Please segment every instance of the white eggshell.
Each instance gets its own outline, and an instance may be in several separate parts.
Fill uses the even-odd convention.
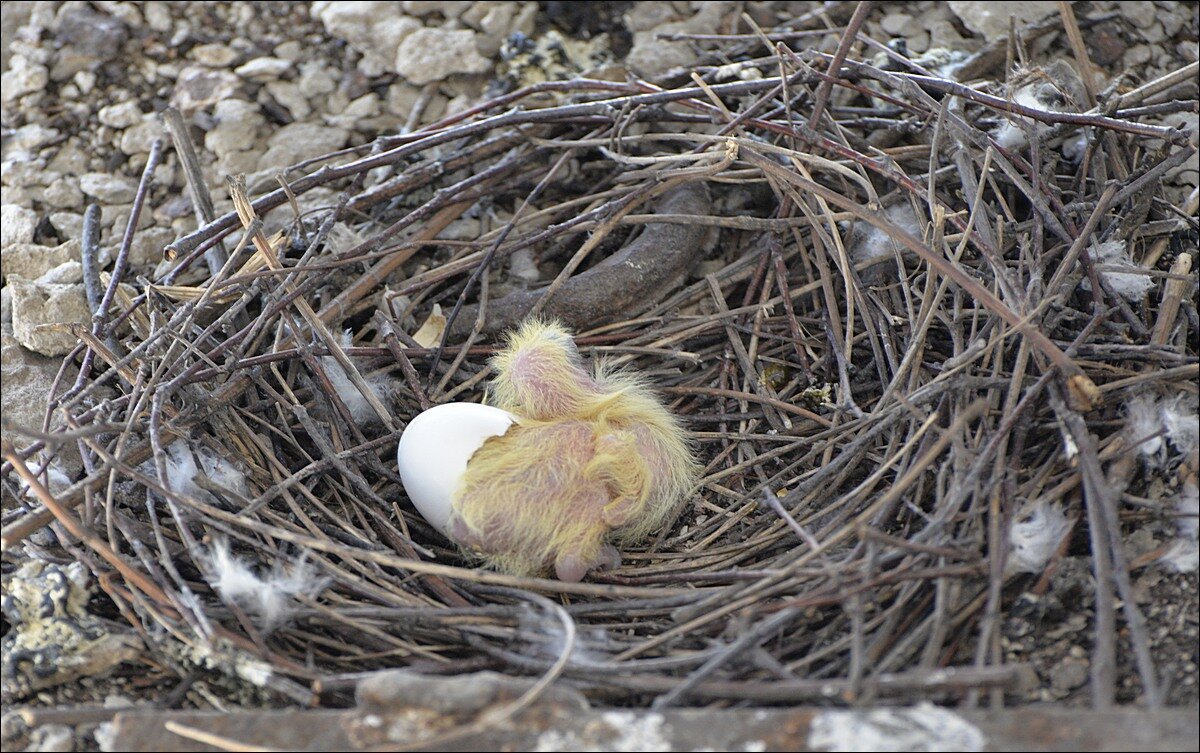
[[[471,457],[489,437],[503,435],[517,419],[512,414],[495,407],[471,403],[447,403],[432,407],[413,418],[401,436],[397,453],[398,468],[405,489],[416,508],[428,522],[449,538],[448,523],[454,493]]]

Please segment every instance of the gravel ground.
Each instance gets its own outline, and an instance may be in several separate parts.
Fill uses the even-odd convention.
[[[252,191],[271,186],[278,169],[334,150],[369,143],[379,135],[400,133],[460,111],[511,86],[588,70],[592,76],[623,77],[627,70],[649,80],[696,61],[700,52],[689,43],[661,41],[659,34],[729,32],[741,9],[765,28],[818,6],[805,2],[595,3],[583,14],[571,3],[472,2],[186,2],[6,2],[3,6],[3,207],[3,409],[6,437],[17,441],[8,424],[41,426],[46,396],[76,339],[59,325],[90,321],[79,260],[86,206],[101,206],[100,247],[108,254],[120,244],[151,145],[165,134],[160,114],[171,105],[181,112],[199,148],[204,179],[214,190],[218,215],[232,207],[219,188],[227,175],[245,174]],[[1016,595],[1000,629],[1006,660],[1032,663],[1044,682],[1017,701],[1087,705],[1092,593],[1085,541],[1067,554],[1041,597]],[[1089,30],[1085,41],[1104,87],[1122,76],[1132,87],[1197,60],[1197,5],[1173,2],[1075,2],[1077,16],[1112,16]],[[999,6],[1017,5],[1026,24],[1057,14],[1057,3],[881,2],[864,28],[875,39],[903,39],[912,56],[943,50],[971,52],[1008,31]],[[1134,572],[1135,585],[1172,705],[1197,705],[1198,590],[1194,559],[1182,574],[1150,560]],[[282,698],[205,674],[168,687],[159,683],[174,672],[130,672],[126,669],[38,693],[25,702],[38,706],[159,704],[165,707],[209,709],[287,705]],[[170,269],[162,247],[197,226],[183,171],[172,150],[160,164],[131,248],[132,273],[154,280]],[[29,731],[12,715],[6,698],[4,743],[43,751],[95,746],[91,727],[47,724]],[[1175,532],[1169,524],[1157,522],[1129,528],[1127,546],[1133,559],[1169,544]],[[1166,196],[1180,207],[1197,187],[1200,170],[1194,157],[1166,176]],[[1063,56],[1069,47],[1061,26],[1028,42],[1030,57],[1041,62]],[[1129,645],[1120,646],[1120,701],[1135,702],[1140,692]],[[35,536],[24,548],[3,553],[5,576],[41,550]],[[300,198],[301,213],[331,205],[335,192],[318,188]],[[1191,110],[1148,121],[1187,127],[1196,139],[1197,113]],[[4,511],[21,506],[17,489],[5,480]],[[1150,479],[1133,497],[1152,500],[1165,492]],[[6,607],[4,632],[14,626]]]

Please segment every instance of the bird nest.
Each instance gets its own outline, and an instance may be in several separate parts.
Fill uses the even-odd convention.
[[[1183,134],[1145,119],[1196,103],[1174,99],[1190,75],[1095,91],[1053,67],[1004,76],[1005,47],[992,45],[968,59],[912,58],[867,38],[830,30],[827,51],[793,52],[797,30],[720,39],[719,62],[655,84],[577,79],[520,88],[427,127],[289,167],[273,186],[227,185],[235,207],[165,249],[174,265],[161,280],[133,279],[123,270],[129,235],[109,277],[96,276],[94,240],[84,245],[96,325],[79,329],[78,379],[64,379],[49,405],[59,427],[22,450],[6,447],[5,483],[24,478],[32,502],[5,521],[6,548],[53,522],[57,545],[86,566],[168,673],[198,662],[236,672],[299,700],[344,692],[368,672],[401,665],[449,675],[485,668],[562,680],[607,704],[783,703],[896,695],[935,697],[1017,689],[1029,670],[1001,655],[997,623],[1022,593],[1045,593],[1058,561],[1084,555],[1095,571],[1093,660],[1112,666],[1119,604],[1145,680],[1155,674],[1121,542],[1131,520],[1172,513],[1151,501],[1132,508],[1116,491],[1152,472],[1172,485],[1194,456],[1144,471],[1121,420],[1130,397],[1175,395],[1196,377],[1195,304],[1195,195],[1181,208],[1163,190],[1163,177],[1196,151]],[[660,531],[581,583],[481,569],[415,513],[396,474],[396,442],[413,415],[442,401],[485,401],[500,335],[532,313],[559,318],[575,331],[582,355],[641,372],[692,434],[703,478]],[[79,479],[48,477],[59,455],[80,451],[85,463]],[[315,210],[301,207],[317,189],[334,198]],[[186,128],[175,127],[176,147],[188,168]]]

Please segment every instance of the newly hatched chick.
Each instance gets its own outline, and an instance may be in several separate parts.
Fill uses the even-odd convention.
[[[538,574],[551,569],[561,581],[579,581],[595,566],[619,564],[619,555],[608,540],[630,544],[660,525],[675,503],[694,486],[699,471],[680,425],[637,376],[599,366],[589,374],[568,332],[558,324],[532,320],[510,336],[507,346],[494,360],[493,403],[519,419],[504,434],[489,438],[471,457],[453,503],[449,523],[450,535],[496,568],[516,574]]]

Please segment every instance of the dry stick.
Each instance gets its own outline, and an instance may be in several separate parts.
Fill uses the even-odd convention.
[[[696,251],[707,232],[703,227],[661,223],[648,225],[635,240],[588,270],[567,280],[556,298],[545,307],[546,313],[561,320],[572,329],[582,329],[632,311],[644,308],[651,297],[671,284],[697,258]],[[488,303],[489,315],[484,331],[499,331],[516,326],[545,292],[537,290],[513,293]],[[704,214],[711,208],[708,193],[703,183],[687,183],[663,196],[657,207],[671,214]],[[460,322],[473,321],[477,310],[473,306],[465,306],[459,318]],[[467,327],[460,325],[450,334],[450,339],[465,336]]]
[[[98,204],[90,204],[87,208],[84,217],[81,255],[85,293],[89,308],[92,312],[94,317],[99,311],[102,298],[100,277],[99,248],[101,209]]]
[[[188,127],[179,110],[174,107],[168,107],[164,113],[164,119],[174,147],[184,171],[188,188],[193,200],[193,209],[199,226],[203,227],[212,222],[215,216],[215,207],[203,175],[195,147],[188,131]],[[205,252],[205,260],[211,276],[217,275],[227,261],[228,256],[222,240],[219,240]]]
[[[335,338],[305,299],[296,298],[294,304],[316,337],[321,340],[337,363],[379,418],[386,429],[393,432],[396,428],[392,416],[346,355]],[[245,193],[244,184],[236,180],[231,183],[231,192],[236,210],[248,232],[254,228],[258,219]],[[284,270],[275,252],[262,230],[258,229],[251,237],[257,249],[266,260],[269,267],[276,271]]]
[[[116,292],[128,269],[130,249],[140,216],[153,176],[162,154],[163,143],[161,139],[155,139],[153,143],[134,198],[125,232],[115,260],[112,274],[107,288],[100,302],[93,313],[92,324],[92,332],[96,337],[108,341],[112,350],[119,350],[109,333],[108,312]]]
[[[1190,276],[1193,260],[1192,254],[1182,252],[1174,262],[1171,268],[1171,273],[1178,276],[1167,281],[1151,337],[1151,344],[1165,346],[1173,329],[1183,298],[1195,284],[1194,278]]]
[[[430,133],[423,131],[403,145],[377,155],[373,155],[333,168],[327,166],[292,183],[290,188],[297,196],[317,186],[399,161],[410,155],[422,152],[445,143],[467,138],[508,126],[578,120],[589,116],[611,118],[612,114],[623,107],[633,108],[690,99],[706,93],[698,87],[643,93],[649,87],[630,84],[618,84],[577,79],[570,82],[554,82],[554,87],[529,87],[523,94],[535,91],[598,87],[609,91],[638,92],[603,100],[534,110],[516,110],[485,118],[458,127]],[[238,221],[237,212],[230,212],[167,246],[174,254],[190,253],[198,245],[235,227]],[[718,96],[735,97],[768,89],[779,83],[778,77],[716,85],[710,87]],[[251,207],[260,214],[287,202],[287,193],[280,188],[254,200]],[[354,248],[350,252],[361,253],[363,248]]]
[[[496,238],[473,271],[457,298],[453,307],[443,326],[443,331],[430,366],[430,390],[435,386],[437,369],[454,324],[460,313],[470,292],[489,270],[495,254],[514,228],[530,204],[539,197],[554,176],[574,153],[574,149],[568,149],[560,157],[529,194],[525,197],[515,213]],[[456,364],[451,371],[447,373],[446,379],[458,368]],[[467,348],[470,344],[469,339],[462,347]],[[476,326],[473,320],[472,329]]]
[[[1093,704],[1098,709],[1110,708],[1115,703],[1116,635],[1114,596],[1112,592],[1114,581],[1120,591],[1148,707],[1155,708],[1162,704],[1161,691],[1157,683],[1142,616],[1129,580],[1129,572],[1121,548],[1117,500],[1102,471],[1095,442],[1081,416],[1066,405],[1052,389],[1051,403],[1079,451],[1079,473],[1082,477],[1087,510],[1095,575],[1096,605],[1095,645],[1092,658]]]
[[[1078,22],[1071,4],[1065,0],[1059,0],[1058,5],[1059,13],[1075,58],[1084,87],[1089,108],[1094,108],[1096,104],[1094,70],[1087,51]]]
[[[804,610],[797,607],[783,609],[755,626],[731,642],[676,686],[653,701],[650,708],[661,709],[676,705],[683,700],[723,665],[731,661],[748,650],[757,646],[778,631],[782,631],[792,622],[804,614]]]
[[[1177,145],[1187,144],[1186,132],[1175,128],[1142,124],[1091,113],[1074,113],[1043,110],[984,93],[962,84],[939,78],[909,73],[899,72],[891,75],[908,79],[924,87],[963,98],[1009,114],[1020,115],[1049,124],[1068,124],[1080,126],[1087,126],[1165,140]]]
[[[126,582],[137,588],[164,610],[174,612],[169,596],[138,570],[132,567],[101,539],[84,526],[45,488],[17,454],[11,443],[5,439],[0,450],[5,458],[12,463],[14,469],[43,504],[71,535],[77,538],[107,561],[125,578]]]
[[[819,86],[808,126],[811,130],[816,131],[820,129],[821,119],[830,96],[834,79],[838,76],[841,66],[856,38],[859,30],[864,22],[871,8],[872,3],[867,0],[859,2],[847,26],[837,49],[829,65],[827,72],[828,78]]]
[[[819,184],[800,177],[749,149],[743,149],[743,156],[775,177],[793,184],[802,190],[813,193],[887,233],[889,237],[910,249],[944,276],[950,278],[969,294],[1003,319],[1024,336],[1057,367],[1067,380],[1072,403],[1084,410],[1090,410],[1100,402],[1100,393],[1092,381],[1072,359],[1067,356],[1045,335],[1012,310],[989,290],[920,241],[878,214],[866,210],[853,201]],[[1100,213],[1096,212],[1092,217],[1097,222]]]

